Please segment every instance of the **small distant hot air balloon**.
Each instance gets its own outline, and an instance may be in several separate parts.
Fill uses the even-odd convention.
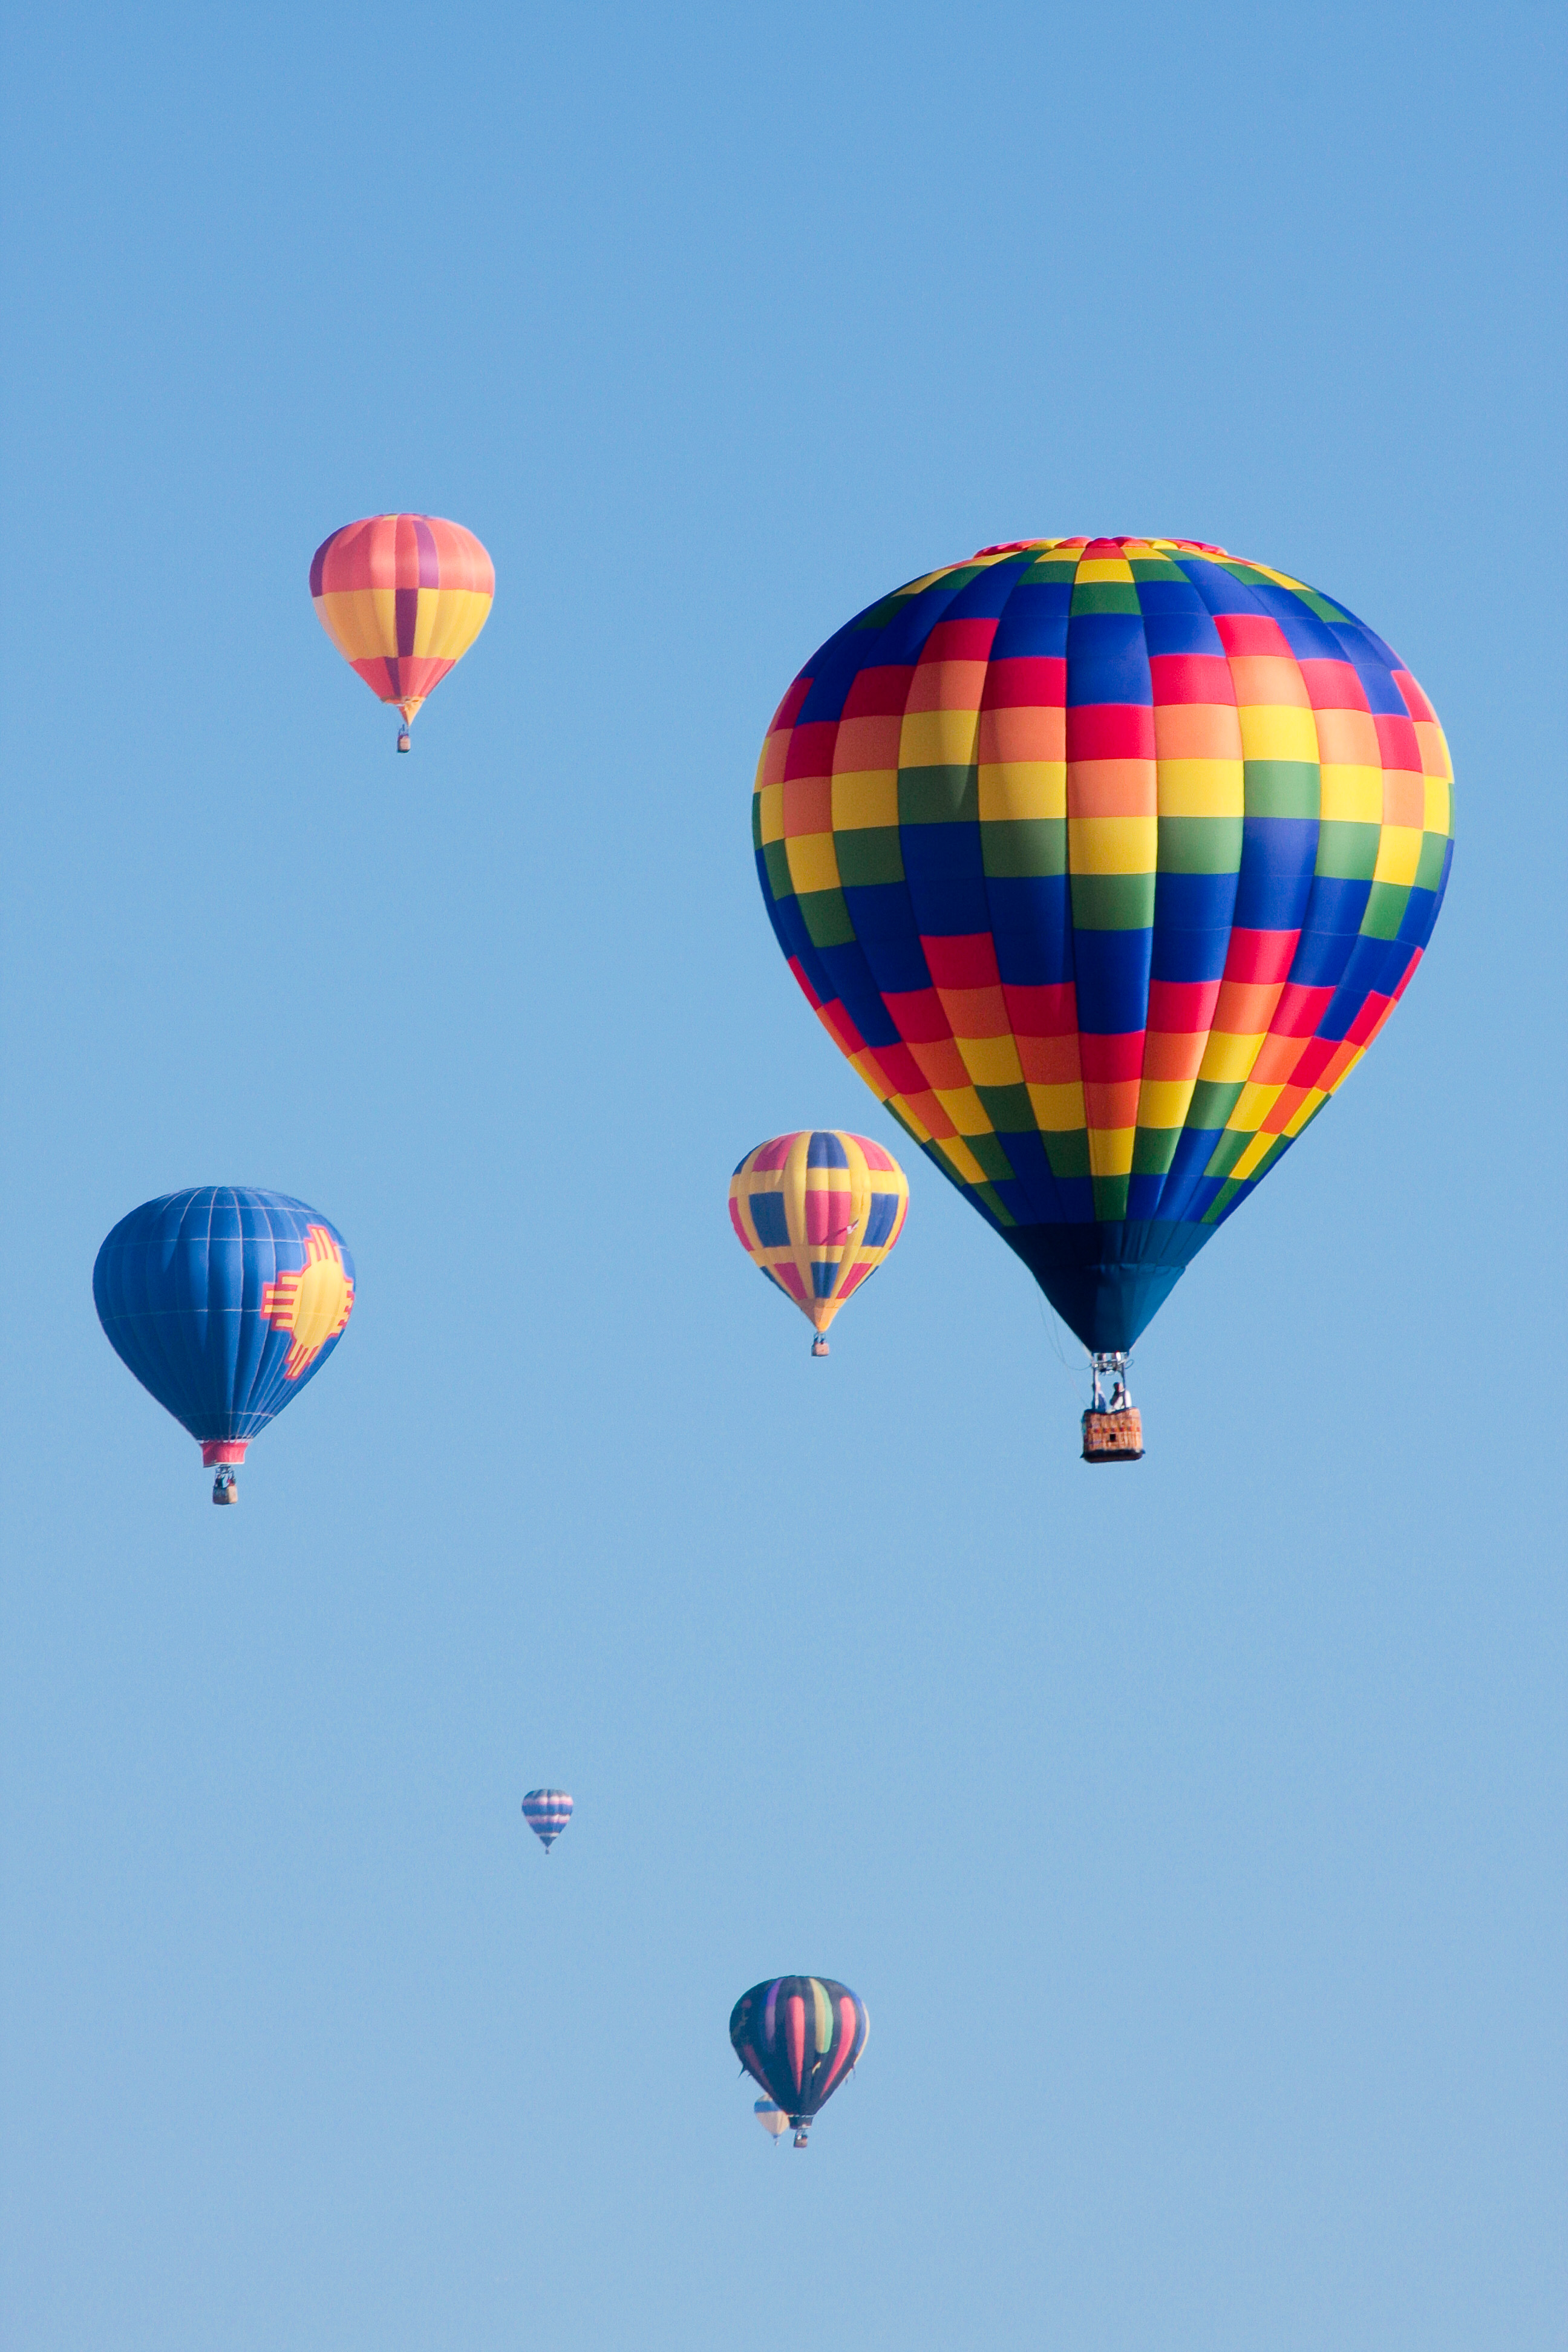
[[[753,836],[763,892],[779,943],[811,1006],[863,1080],[1025,1265],[1093,1358],[1094,1400],[1082,1428],[1086,1460],[1136,1460],[1142,1434],[1125,1386],[1128,1351],[1191,1261],[1272,1170],[1364,1055],[1418,967],[1446,892],[1452,854],[1451,761],[1430,701],[1395,652],[1345,608],[1283,572],[1186,540],[1071,537],[994,544],[898,587],[842,627],[805,664],[770,724],[753,792]]]
[[[773,2100],[762,2098],[754,2102],[753,2111],[758,2120],[776,2144],[781,2136],[790,2128],[789,2117]]]
[[[790,1976],[760,1983],[742,1995],[731,2015],[730,2038],[741,2063],[784,2114],[797,2149],[806,2147],[809,2124],[854,2068],[868,2035],[868,2017],[864,2005],[849,1989],[833,1979]]]
[[[803,1130],[771,1139],[752,1150],[734,1171],[730,1187],[730,1214],[736,1234],[754,1264],[801,1309],[814,1328],[813,1356],[829,1354],[826,1332],[845,1300],[882,1264],[900,1234],[908,1208],[908,1183],[902,1171],[883,1146],[842,1130]]]
[[[380,699],[399,709],[404,721],[396,741],[399,752],[410,751],[410,724],[424,700],[477,638],[489,617],[494,594],[494,565],[479,540],[464,527],[439,518],[397,513],[364,519],[342,527],[322,542],[312,561],[309,581],[316,612],[332,642]]]
[[[204,1466],[216,1469],[213,1502],[231,1505],[237,1500],[236,1472],[249,1442],[300,1392],[331,1354],[349,1318],[356,1297],[353,1264],[342,1237],[318,1213],[289,1196],[246,1187],[202,1187],[150,1201],[121,1221],[103,1242],[92,1275],[95,1305],[110,1344],[146,1389],[201,1443]]]
[[[542,1788],[527,1791],[522,1801],[522,1813],[548,1853],[572,1817],[574,1808],[572,1795],[562,1790]]]

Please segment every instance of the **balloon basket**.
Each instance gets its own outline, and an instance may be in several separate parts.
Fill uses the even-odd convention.
[[[405,727],[399,732],[396,742],[397,753],[405,754],[411,751],[411,736],[408,729]]]
[[[792,2144],[795,2149],[805,2150],[808,2145],[808,2136],[807,2129],[804,2125],[795,2129]]]
[[[218,1468],[213,1486],[212,1500],[215,1505],[228,1506],[238,1504],[237,1482],[233,1469],[226,1465]]]
[[[1138,1409],[1130,1406],[1112,1412],[1086,1410],[1082,1416],[1082,1460],[1095,1464],[1131,1463],[1143,1458],[1141,1414]]]
[[[830,1352],[829,1345],[825,1337],[819,1336],[815,1339],[810,1351],[813,1358],[826,1358]]]

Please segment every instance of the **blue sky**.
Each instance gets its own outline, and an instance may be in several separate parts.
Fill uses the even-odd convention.
[[[4,944],[5,1553],[0,1697],[0,2296],[15,2352],[485,2352],[708,2347],[804,2328],[820,2352],[1044,2342],[1082,2352],[1531,2352],[1562,2340],[1564,1625],[1560,1560],[1562,616],[1562,16],[1549,8],[502,8],[198,10],[14,12],[9,27]],[[813,1122],[902,1141],[808,1014],[772,940],[749,862],[749,789],[762,730],[811,648],[887,587],[997,539],[1080,530],[1184,534],[1273,562],[1351,605],[1400,649],[1446,721],[1458,772],[1456,877],[1426,965],[1367,1064],[1178,1288],[1138,1354],[1149,1458],[1113,1482],[1077,1463],[1078,1351],[1005,1250],[922,1160],[899,1253],[813,1365],[804,1326],[743,1263],[724,1215],[729,1170],[763,1136]],[[193,1445],[132,1382],[96,1326],[89,1270],[102,1234],[152,1193],[228,1180],[299,1193],[348,1235],[360,1303],[332,1365],[251,1454],[238,1511],[215,1514]],[[495,555],[494,618],[395,760],[390,723],[323,640],[305,592],[310,551],[336,523],[389,506],[457,516]],[[787,1969],[839,1975],[870,2007],[868,2056],[800,2159],[756,2130],[724,2030],[743,1988]],[[547,1863],[517,1810],[536,1781],[570,1786],[577,1818]]]

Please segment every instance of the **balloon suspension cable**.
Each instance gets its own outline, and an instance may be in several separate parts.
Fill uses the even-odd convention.
[[[237,1503],[237,1482],[232,1465],[225,1464],[217,1467],[213,1487],[212,1500],[215,1505],[232,1505]]]
[[[1097,1413],[1124,1411],[1131,1408],[1131,1402],[1127,1381],[1127,1372],[1131,1360],[1130,1352],[1123,1350],[1091,1352],[1092,1401],[1090,1410]],[[1103,1385],[1108,1380],[1111,1383],[1108,1398]]]

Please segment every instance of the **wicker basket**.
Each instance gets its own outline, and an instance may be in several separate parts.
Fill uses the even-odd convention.
[[[1116,1412],[1086,1411],[1082,1417],[1082,1460],[1090,1463],[1135,1462],[1143,1456],[1141,1415],[1136,1408],[1129,1407]]]

